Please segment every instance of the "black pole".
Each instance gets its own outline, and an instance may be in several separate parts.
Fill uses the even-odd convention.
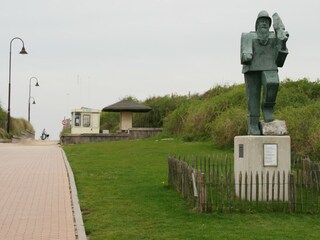
[[[29,91],[28,106],[28,122],[30,122],[30,113],[31,115],[30,110],[30,105],[31,91],[31,80],[34,79],[36,80],[36,85],[34,86],[39,86],[38,81],[39,80],[35,77],[31,77],[29,81]]]
[[[10,42],[9,62],[9,78],[8,95],[8,105],[7,122],[7,131],[9,134],[10,130],[10,117],[11,95],[11,60],[12,44],[13,40],[18,39],[22,42],[23,46],[21,52],[20,50],[20,54],[27,54],[24,47],[24,43],[22,39],[18,37],[14,37]]]

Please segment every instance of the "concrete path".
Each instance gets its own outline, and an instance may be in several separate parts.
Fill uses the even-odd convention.
[[[0,239],[12,239],[16,240],[21,239],[29,240],[38,239],[49,240],[53,239],[66,240],[85,239],[83,224],[79,206],[77,200],[77,196],[72,173],[67,162],[63,151],[56,143],[48,142],[28,142],[23,144],[0,144]]]

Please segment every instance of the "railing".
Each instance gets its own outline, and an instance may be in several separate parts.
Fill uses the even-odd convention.
[[[237,176],[234,176],[233,167],[233,163],[229,157],[193,157],[180,159],[170,156],[168,159],[168,184],[180,192],[182,196],[193,204],[196,211],[201,212],[265,212],[270,211],[293,212],[318,213],[319,209],[320,165],[315,164],[310,161],[301,160],[292,162],[292,172],[241,173]]]

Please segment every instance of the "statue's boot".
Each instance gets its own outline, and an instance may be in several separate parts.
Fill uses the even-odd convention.
[[[248,135],[261,135],[261,132],[259,126],[259,117],[248,117]]]
[[[263,112],[264,118],[264,122],[266,122],[266,123],[274,121],[275,117],[274,118],[273,110],[268,108],[266,110],[265,108]]]
[[[274,121],[275,117],[274,118],[273,110],[275,103],[271,102],[273,103],[264,103],[262,106],[262,110],[263,114],[264,122],[266,122],[266,123]]]

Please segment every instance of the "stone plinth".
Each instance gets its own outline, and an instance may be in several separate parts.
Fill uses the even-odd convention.
[[[288,200],[288,174],[291,168],[291,151],[290,136],[236,136],[234,140],[234,167],[236,190],[236,194],[243,199],[254,200],[258,199],[262,201],[268,200],[270,201],[273,195],[275,199],[283,200]],[[245,188],[245,176],[247,173],[247,190]],[[259,188],[257,188],[257,174],[258,176],[258,182]],[[240,179],[240,172],[242,176],[242,181]],[[241,188],[239,187],[241,182]],[[247,197],[245,194],[247,192]]]
[[[275,135],[280,136],[287,135],[288,133],[287,127],[285,121],[281,120],[274,120],[274,121],[267,123],[266,123],[262,121],[261,123],[262,135]]]

